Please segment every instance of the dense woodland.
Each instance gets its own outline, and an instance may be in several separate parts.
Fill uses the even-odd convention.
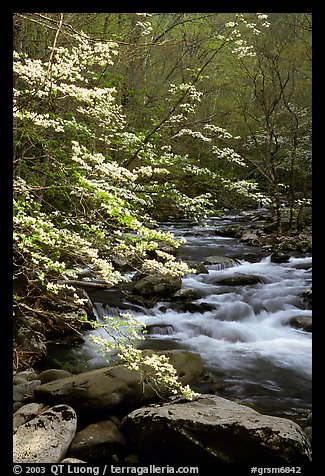
[[[123,269],[127,266],[134,270],[156,271],[177,276],[186,274],[188,268],[169,251],[180,245],[171,234],[160,231],[157,222],[171,217],[198,220],[234,207],[239,210],[264,204],[270,207],[280,234],[299,228],[301,212],[311,198],[311,15],[307,13],[96,13],[16,13],[13,20],[14,34],[14,281],[15,319],[27,319],[30,327],[36,322],[54,331],[57,324],[53,316],[64,311],[66,303],[79,307],[84,301],[72,283],[81,268],[88,267],[110,287],[124,279]]]

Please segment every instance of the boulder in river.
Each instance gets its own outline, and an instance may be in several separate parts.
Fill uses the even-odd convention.
[[[285,263],[289,261],[290,259],[290,254],[283,252],[279,251],[275,251],[277,252],[272,253],[270,258],[271,262],[276,263]]]
[[[69,404],[78,412],[88,412],[95,413],[106,412],[111,408],[130,408],[153,399],[160,395],[166,395],[171,393],[161,384],[154,385],[150,382],[145,382],[140,372],[128,369],[122,364],[81,373],[70,377],[52,381],[38,387],[35,393],[37,398],[44,402]],[[176,368],[180,381],[186,385],[201,374],[202,370],[201,357],[196,353],[184,350],[155,352],[162,353],[169,357],[171,364]],[[143,354],[150,354],[154,351],[144,350]]]
[[[261,253],[253,252],[242,252],[244,253],[239,253],[234,256],[234,258],[238,260],[242,260],[246,261],[250,263],[256,263],[260,262],[262,258],[262,254]]]
[[[138,295],[150,298],[156,296],[161,297],[168,296],[172,294],[181,289],[182,285],[181,278],[167,275],[160,274],[154,274],[148,275],[132,283],[132,287],[131,290],[132,294]]]
[[[195,270],[195,273],[193,274],[208,274],[209,272],[206,266],[200,262],[198,261],[186,261],[186,263],[188,266],[190,268]]]
[[[259,234],[258,236],[258,232],[251,230],[246,230],[242,235],[240,239],[241,242],[243,242],[247,243],[251,245],[255,245],[259,246],[261,244]]]
[[[292,327],[303,330],[307,332],[312,332],[312,317],[308,316],[293,316],[289,321],[289,323]]]
[[[232,286],[240,286],[253,285],[263,283],[263,279],[261,276],[255,275],[251,275],[240,273],[236,273],[232,275],[232,276],[220,278],[216,278],[213,284],[219,285]]]
[[[14,430],[13,443],[13,463],[58,463],[63,459],[71,442],[75,435],[77,426],[77,417],[74,409],[66,405],[57,405],[44,412],[40,415]]]
[[[226,237],[239,238],[241,237],[243,232],[243,228],[241,225],[237,224],[231,224],[233,225],[229,225],[222,228],[218,228],[216,231],[216,235],[222,236]]]
[[[239,261],[230,257],[215,255],[211,256],[209,256],[205,259],[204,264],[207,265],[212,265],[218,269],[222,269],[229,268],[234,266],[238,266],[239,262]]]
[[[135,451],[146,461],[162,464],[170,463],[184,465],[193,464],[198,461],[203,461],[207,463],[231,463],[299,465],[311,461],[311,448],[308,440],[302,429],[295,423],[287,419],[264,415],[248,407],[214,395],[205,395],[192,402],[170,403],[143,407],[132,412],[123,419],[122,428],[132,443]]]
[[[159,323],[155,323],[146,325],[146,330],[149,335],[152,334],[171,335],[174,333],[174,327],[170,324],[163,323],[161,322],[157,322]]]
[[[312,289],[310,286],[310,288],[303,292],[301,295],[305,304],[306,304],[307,308],[310,309],[312,308]]]
[[[182,301],[191,301],[199,299],[202,297],[201,293],[195,288],[187,288],[183,288],[178,290],[173,294],[173,300]]]

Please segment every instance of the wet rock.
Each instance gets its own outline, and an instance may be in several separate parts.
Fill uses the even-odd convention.
[[[218,395],[221,391],[225,389],[225,384],[222,378],[218,377],[211,372],[205,370],[200,377],[191,383],[191,388],[196,392],[204,394],[213,394]]]
[[[290,325],[295,328],[304,330],[304,331],[308,332],[312,332],[312,317],[306,316],[294,316],[296,317],[292,317],[289,321],[289,325]]]
[[[234,258],[239,260],[241,259],[250,263],[257,263],[261,261],[262,257],[260,254],[256,253],[244,253],[239,255],[234,256]]]
[[[27,380],[25,378],[21,377],[18,375],[16,375],[13,380],[14,385],[19,385],[26,384]]]
[[[13,405],[13,413],[14,413],[24,406],[24,403],[22,402],[14,402]]]
[[[309,412],[308,417],[307,415],[307,419],[306,423],[307,421],[307,426],[312,426],[312,412]]]
[[[169,359],[170,363],[174,366],[177,372],[179,379],[183,385],[187,385],[202,374],[202,361],[200,356],[198,353],[180,349],[172,350],[155,351],[148,349],[141,351],[145,354],[151,355],[153,353],[166,355]]]
[[[20,426],[14,431],[13,442],[13,459],[14,463],[58,463],[63,459],[70,444],[75,435],[77,424],[77,419],[75,411],[70,407],[66,405],[57,405],[46,411],[37,417]]]
[[[155,274],[153,275],[149,275],[139,280],[134,283],[131,290],[132,294],[134,294],[146,297],[158,296],[161,297],[168,296],[175,293],[177,291],[182,288],[182,283],[181,278],[159,274]]]
[[[240,239],[241,242],[244,242],[253,245],[260,245],[260,238],[257,232],[249,230],[243,233]]]
[[[173,326],[169,324],[157,323],[158,324],[154,324],[146,325],[146,329],[149,335],[150,334],[171,335],[174,333],[174,328]]]
[[[86,459],[89,463],[96,462],[104,462],[111,461],[112,456],[121,450],[125,444],[125,440],[123,435],[114,423],[110,420],[106,420],[91,424],[77,433],[71,443],[68,454],[70,457]]]
[[[289,261],[291,256],[289,254],[279,251],[272,253],[270,258],[271,262],[276,263],[285,263]]]
[[[308,289],[302,293],[303,300],[306,305],[307,305],[308,309],[311,309],[312,307],[312,288],[310,288]]]
[[[197,261],[186,261],[186,263],[188,266],[188,267],[193,269],[196,271],[195,274],[208,274],[209,272],[205,265]]]
[[[218,307],[220,307],[218,305],[214,305],[204,302],[190,302],[186,301],[184,302],[172,302],[170,306],[170,309],[172,309],[177,312],[203,313],[208,312],[214,310]]]
[[[311,448],[308,440],[302,429],[294,422],[282,418],[263,415],[251,408],[214,395],[205,395],[193,402],[171,403],[143,407],[132,412],[123,419],[122,428],[132,443],[134,448],[144,460],[161,464],[171,463],[175,464],[186,465],[201,461],[208,463],[237,463],[260,464],[264,463],[281,464],[300,464],[310,462],[311,458]]]
[[[242,235],[243,231],[242,226],[238,225],[229,225],[227,226],[226,226],[221,229],[217,229],[216,231],[216,235],[235,238],[240,238]]]
[[[269,234],[277,231],[278,229],[278,225],[276,221],[272,222],[264,225],[263,229],[264,231],[264,232]]]
[[[42,322],[41,318],[31,315],[28,315],[24,316],[15,317],[14,326],[15,329],[19,329],[24,327],[36,332],[44,333],[45,329],[44,322]]]
[[[239,261],[229,257],[221,256],[215,255],[217,256],[209,256],[205,259],[204,264],[207,265],[212,265],[216,267],[218,269],[224,269],[229,268],[234,266],[238,266],[239,262],[237,262]]]
[[[175,292],[173,296],[173,300],[177,300],[186,301],[184,300],[191,301],[196,300],[202,298],[201,294],[197,289],[193,288],[181,288]]]
[[[312,263],[308,263],[308,262],[306,263],[300,263],[292,266],[292,268],[296,269],[300,269],[305,270],[307,271],[312,269]]]
[[[253,285],[263,283],[263,279],[261,276],[255,275],[249,275],[237,273],[233,275],[228,277],[221,278],[217,278],[213,283],[213,284],[230,286],[236,286]]]

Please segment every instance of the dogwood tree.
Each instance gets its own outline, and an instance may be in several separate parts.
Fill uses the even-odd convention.
[[[254,57],[254,51],[243,32],[259,35],[258,23],[248,22],[241,14],[223,25],[222,32],[215,39],[207,60],[184,81],[170,82],[166,95],[166,107],[160,116],[152,116],[149,126],[143,131],[130,126],[128,114],[110,72],[118,60],[120,45],[113,35],[98,39],[71,25],[62,13],[55,16],[39,14],[18,17],[41,26],[51,33],[46,37],[42,55],[33,53],[33,48],[17,48],[13,54],[14,66],[14,246],[15,316],[34,316],[55,328],[53,316],[62,314],[60,306],[55,304],[68,302],[78,308],[86,302],[74,283],[78,278],[80,269],[86,267],[106,287],[114,286],[127,279],[122,270],[125,263],[130,269],[180,276],[190,273],[189,267],[168,251],[182,244],[171,233],[161,231],[155,220],[163,206],[174,215],[198,219],[216,211],[215,190],[222,187],[240,195],[259,198],[257,186],[234,177],[225,178],[200,162],[193,151],[205,146],[211,158],[225,161],[235,167],[246,167],[245,159],[235,150],[238,137],[212,121],[195,122],[203,95],[200,86],[206,69],[224,47],[241,60]],[[155,29],[150,17],[138,14],[136,26],[148,47],[148,38]],[[136,365],[140,356],[122,341],[119,345],[120,356],[131,365]],[[156,358],[148,359],[155,366],[169,368],[165,362]],[[268,22],[261,13],[256,18],[268,29]],[[174,373],[169,372],[171,385],[178,390]],[[193,185],[191,193],[187,186],[188,180]]]

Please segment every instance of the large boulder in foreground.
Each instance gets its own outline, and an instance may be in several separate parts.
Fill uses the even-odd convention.
[[[35,392],[35,397],[43,402],[58,403],[65,403],[72,406],[78,412],[90,412],[94,413],[106,412],[113,407],[133,407],[146,402],[160,395],[169,394],[163,386],[144,382],[140,372],[127,369],[123,364],[85,372],[70,377],[52,381],[38,387]],[[200,375],[202,371],[202,362],[200,356],[193,352],[182,350],[156,352],[165,354],[176,369],[180,380],[184,386]],[[145,355],[153,351],[146,350]]]
[[[20,426],[14,431],[13,442],[13,463],[58,463],[63,459],[75,435],[77,426],[77,417],[74,409],[66,405],[57,405],[46,411],[37,417]]]
[[[198,460],[210,464],[221,463],[280,464],[292,464],[297,465],[311,461],[311,448],[306,436],[300,427],[292,421],[282,418],[263,415],[248,407],[214,395],[205,395],[192,402],[178,403],[170,403],[143,407],[132,412],[123,419],[122,426],[124,433],[129,438],[135,449],[144,460],[161,464],[171,463],[183,465],[194,464]]]

